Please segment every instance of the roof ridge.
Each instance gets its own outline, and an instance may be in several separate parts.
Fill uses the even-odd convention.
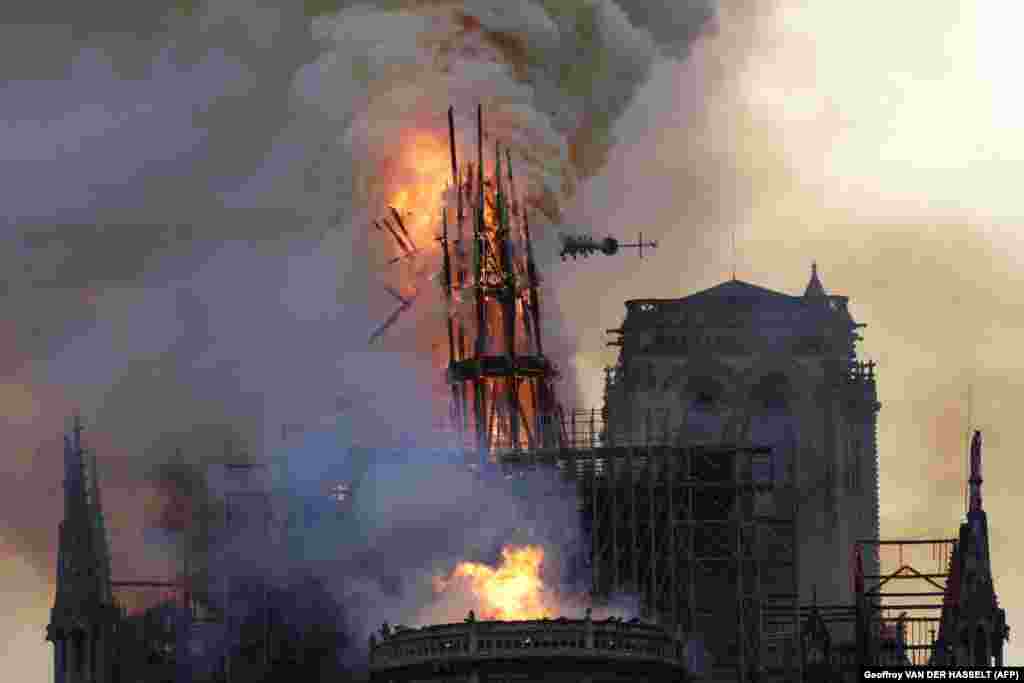
[[[748,282],[736,279],[731,279],[708,288],[683,297],[683,300],[704,296],[727,295],[745,293],[752,293],[763,296],[782,297],[794,300],[800,298],[793,295],[781,292]]]

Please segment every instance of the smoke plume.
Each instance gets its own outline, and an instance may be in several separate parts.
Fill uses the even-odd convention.
[[[613,148],[616,123],[660,58],[682,58],[714,13],[709,3],[677,3],[655,9],[642,2],[463,2],[292,3],[273,9],[238,0],[178,3],[170,12],[164,3],[93,3],[87,11],[47,0],[3,11],[0,70],[5,104],[0,140],[5,213],[0,360],[12,484],[0,503],[4,553],[20,562],[12,590],[35,596],[33,623],[43,623],[52,579],[61,476],[58,433],[74,410],[85,417],[88,444],[99,456],[117,579],[172,575],[180,565],[177,542],[155,548],[149,529],[168,525],[167,507],[181,482],[158,467],[179,451],[188,468],[222,457],[225,441],[258,461],[346,420],[351,442],[400,444],[430,433],[437,411],[429,387],[439,381],[433,326],[421,321],[438,306],[425,298],[377,351],[366,349],[367,335],[391,310],[379,264],[388,253],[366,226],[417,171],[404,166],[400,147],[415,131],[444,136],[444,111],[455,105],[465,161],[473,157],[471,113],[482,102],[490,138],[511,147],[522,194],[537,212],[538,254],[555,254],[555,234],[542,223],[557,220],[581,180],[599,171]],[[558,307],[549,306],[548,346],[556,360],[571,358],[574,339],[561,328]]]

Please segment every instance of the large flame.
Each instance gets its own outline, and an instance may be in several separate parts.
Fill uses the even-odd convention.
[[[449,236],[453,241],[474,231],[475,212],[481,196],[479,160],[460,167],[458,189],[453,188],[451,152],[447,136],[429,126],[409,128],[394,138],[394,152],[382,158],[381,167],[385,185],[381,191],[387,206],[377,227],[385,231],[392,264],[401,264],[388,274],[407,292],[420,292],[432,282],[442,284],[441,250],[438,241],[442,231],[442,208],[447,209]],[[443,369],[451,359],[460,360],[473,354],[478,327],[471,302],[474,282],[473,247],[464,246],[460,253],[450,247],[451,303],[441,303],[438,316],[419,316],[412,334],[425,346],[429,345],[435,366]],[[538,400],[529,382],[487,380],[482,386],[487,409],[481,418],[483,430],[490,434],[492,446],[525,447],[537,439],[534,416]],[[508,209],[506,214],[513,243],[511,271],[523,282],[527,274],[522,248],[514,243],[522,233],[511,225],[519,219],[520,198],[514,183],[504,179],[511,173],[507,163],[499,166],[496,159],[484,160],[484,218],[488,236],[498,231],[498,184],[492,174],[500,167],[502,174],[502,193]],[[518,319],[511,346],[507,338],[500,304],[490,297],[484,309],[486,336],[483,353],[497,356],[512,350],[517,354],[537,353],[536,345],[524,324],[526,310],[521,299],[514,304]],[[518,402],[519,426],[516,445],[507,418],[512,400]],[[450,386],[438,383],[435,387],[440,406],[452,401]],[[450,316],[454,326],[450,350],[443,320]],[[454,413],[445,418],[438,410],[439,426],[448,424]],[[480,276],[496,287],[494,273]],[[457,212],[460,201],[464,202],[461,224]],[[489,236],[492,255],[500,250]],[[470,412],[471,398],[466,403],[466,413]],[[409,240],[417,251],[409,253]],[[470,433],[477,427],[465,423]],[[498,266],[491,258],[489,269]],[[500,405],[501,415],[493,408]]]
[[[480,618],[499,620],[530,620],[554,616],[557,609],[556,595],[545,588],[541,573],[545,552],[540,546],[526,545],[522,546],[504,546],[501,562],[496,568],[480,563],[461,561],[447,577],[434,577],[435,592],[467,591],[474,597]]]
[[[388,204],[399,212],[417,248],[428,249],[433,245],[439,232],[443,194],[451,179],[451,169],[449,152],[446,142],[432,132],[416,130],[412,132],[402,144],[398,162],[400,182],[388,195]]]

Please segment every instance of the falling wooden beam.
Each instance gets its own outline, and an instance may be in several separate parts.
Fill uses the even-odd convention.
[[[417,251],[418,249],[415,244],[405,226],[397,209],[393,207],[389,207],[402,233],[411,247],[413,251]]]

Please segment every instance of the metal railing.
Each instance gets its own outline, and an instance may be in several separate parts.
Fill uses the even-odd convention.
[[[880,574],[865,574],[861,598],[867,612],[865,616],[870,623],[871,652],[869,656],[873,663],[890,666],[927,665],[934,654],[936,638],[939,634],[949,573],[950,560],[957,542],[955,538],[934,539],[860,540],[856,547],[880,552]]]
[[[563,432],[566,436],[567,447],[579,450],[598,448],[606,444],[605,418],[602,410],[594,409],[569,411],[563,419]]]
[[[565,411],[557,415],[545,415],[532,419],[529,431],[531,435],[546,434],[549,440],[562,446],[579,450],[598,448],[605,445],[605,421],[602,410],[596,409]],[[465,450],[476,450],[476,437],[471,428],[469,432],[464,432],[453,426],[450,421],[440,421],[434,425],[434,430],[452,445]],[[529,449],[529,441],[524,430],[520,435],[520,444],[513,444],[510,435],[498,432],[492,434],[490,440],[491,450],[495,452],[506,452]],[[535,447],[543,448],[539,440],[535,438]]]

